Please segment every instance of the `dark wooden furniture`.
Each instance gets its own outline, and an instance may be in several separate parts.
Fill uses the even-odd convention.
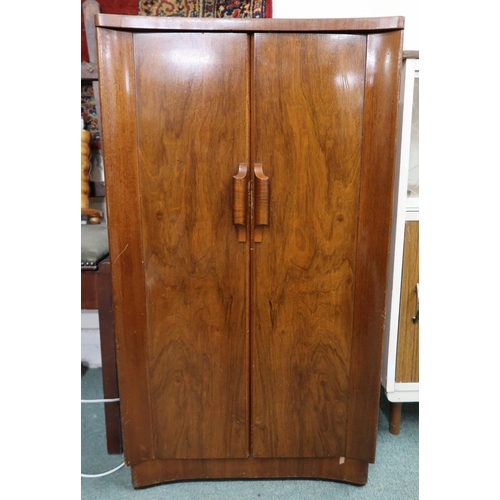
[[[94,269],[86,269],[82,266],[81,279],[81,310],[98,310],[101,351],[103,388],[104,399],[115,399],[119,397],[117,376],[113,310],[112,309],[111,274],[109,256],[96,265]],[[109,454],[121,454],[123,450],[121,434],[120,402],[108,402],[104,404],[107,450]]]
[[[212,478],[318,477],[364,484],[375,455],[396,145],[399,82],[402,57],[403,18],[294,20],[224,20],[97,16],[97,31],[101,116],[125,461],[131,467],[134,487],[174,480]]]

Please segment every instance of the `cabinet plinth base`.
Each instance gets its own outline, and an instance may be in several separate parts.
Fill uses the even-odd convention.
[[[345,458],[333,457],[331,458],[293,458],[261,459],[255,458],[239,459],[159,460],[152,460],[132,466],[132,477],[134,489],[161,483],[186,480],[225,479],[278,479],[290,478],[335,480],[362,485],[366,484],[368,475],[368,462]]]

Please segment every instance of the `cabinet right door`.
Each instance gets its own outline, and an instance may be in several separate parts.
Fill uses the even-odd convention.
[[[419,326],[417,313],[418,309],[418,295],[416,287],[419,281],[419,221],[407,221],[405,225],[405,232],[400,307],[399,327],[396,362],[396,383],[419,383]]]
[[[385,53],[391,72],[397,71],[397,54],[391,54],[391,48],[399,45],[380,34],[372,38],[363,35],[305,33],[255,34],[254,49],[254,79],[252,87],[252,159],[261,164],[270,181],[270,225],[264,229],[262,242],[254,243],[252,266],[252,452],[254,457],[308,457],[353,456],[367,460],[373,458],[378,410],[378,388],[367,377],[378,378],[384,305],[375,295],[385,289],[391,203],[375,199],[384,195],[391,201],[393,155],[385,158],[377,143],[378,135],[384,144],[383,133],[375,125],[382,127],[395,106],[383,101],[384,80],[395,76],[379,76]]]

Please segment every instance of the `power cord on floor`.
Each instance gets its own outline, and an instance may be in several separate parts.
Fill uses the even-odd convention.
[[[81,477],[86,478],[97,478],[105,476],[113,473],[122,468],[125,464],[124,461],[123,463],[111,470],[102,473],[96,474],[85,474],[81,473]],[[119,398],[115,398],[111,399],[105,399],[85,400],[81,400],[81,403],[100,403],[117,402],[121,399]]]
[[[112,402],[116,402],[120,401],[120,398],[116,398],[112,399],[104,399],[86,400],[81,400],[81,403],[103,403]]]
[[[97,474],[81,474],[81,477],[88,478],[96,478],[105,476],[111,474],[115,472],[121,468],[126,464],[124,462],[112,470],[103,473]]]

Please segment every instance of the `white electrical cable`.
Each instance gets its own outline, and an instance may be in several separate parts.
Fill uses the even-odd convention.
[[[122,464],[111,470],[103,473],[97,474],[85,474],[81,473],[81,477],[88,478],[96,478],[105,476],[114,473],[125,465],[124,461]],[[107,399],[85,400],[81,400],[81,403],[99,403],[116,402],[120,400],[120,398],[115,398],[113,399]]]
[[[81,474],[81,477],[88,478],[96,478],[105,476],[111,474],[115,472],[121,468],[126,464],[124,462],[112,470],[103,473],[97,474]]]
[[[105,399],[87,400],[81,400],[81,403],[101,403],[116,402],[120,401],[120,398],[115,398],[113,399]]]

